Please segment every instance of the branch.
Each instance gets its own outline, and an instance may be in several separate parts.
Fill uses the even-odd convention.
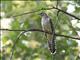
[[[10,60],[12,60],[12,56],[13,56],[16,45],[18,43],[20,36],[26,32],[30,31],[34,31],[43,32],[48,34],[52,34],[52,33],[44,31],[40,29],[34,29],[22,30],[16,30],[4,29],[0,29],[0,30],[5,31],[22,31],[18,36],[13,45],[11,51]],[[55,33],[56,36],[67,37],[67,38],[78,39],[79,41],[80,38],[77,38],[64,35],[57,34]]]
[[[24,30],[16,29],[18,30],[14,29],[0,29],[0,30],[5,31],[26,31]]]
[[[60,9],[55,7],[51,7],[53,8],[42,8],[38,10],[33,11],[24,13],[17,15],[11,17],[15,17],[20,16],[27,14],[34,13],[42,10],[46,10],[57,9],[57,10],[62,12],[76,19],[80,20],[80,18],[77,17],[71,14]]]
[[[52,33],[45,31],[44,31],[40,29],[34,29],[22,30],[18,30],[12,29],[14,30],[8,29],[0,29],[0,30],[5,31],[26,31],[24,32],[32,31],[36,31],[45,33],[49,34],[53,34]],[[56,33],[54,34],[57,36],[69,38],[80,40],[80,38],[68,36],[67,35],[63,35]]]
[[[57,36],[69,38],[80,40],[80,38],[68,36],[66,35],[54,34]]]
[[[77,17],[71,14],[60,9],[55,7],[52,8],[56,9],[57,9],[57,10],[62,12],[76,19],[80,20],[80,18]]]
[[[40,10],[32,11],[24,13],[17,15],[11,17],[14,17],[21,16],[27,14],[34,13],[40,11],[41,9]]]

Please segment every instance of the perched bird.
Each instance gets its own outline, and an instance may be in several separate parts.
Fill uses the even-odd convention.
[[[46,13],[43,12],[41,13],[40,14],[42,18],[41,21],[42,28],[44,31],[52,33],[53,34],[49,34],[45,33],[45,35],[48,40],[48,45],[49,49],[53,55],[53,52],[54,54],[56,50],[55,45],[55,32],[54,27],[50,18]]]

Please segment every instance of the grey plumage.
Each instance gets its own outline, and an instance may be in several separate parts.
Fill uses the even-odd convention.
[[[42,16],[41,22],[42,28],[44,31],[51,32],[53,34],[46,34],[45,32],[46,38],[48,39],[48,43],[49,51],[50,49],[51,53],[54,53],[56,51],[55,44],[55,31],[54,27],[50,18],[46,13],[43,12],[39,14]]]

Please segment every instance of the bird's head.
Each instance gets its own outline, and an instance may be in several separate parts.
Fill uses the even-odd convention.
[[[42,12],[38,15],[43,16],[47,16],[47,14],[43,12]]]

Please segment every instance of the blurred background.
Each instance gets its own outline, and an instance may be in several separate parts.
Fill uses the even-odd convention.
[[[61,9],[80,18],[80,1],[78,0],[66,1],[62,0],[64,1],[38,1],[40,0],[32,1],[18,1],[12,0],[14,1],[1,1],[0,4],[0,29],[13,29],[17,30],[17,29],[19,30],[24,29],[26,30],[32,28],[39,29],[43,28],[41,26],[41,18],[38,14],[41,12],[43,12],[42,10],[37,12],[26,14],[19,16],[16,16],[16,14],[17,15],[32,11],[39,10],[42,8],[49,8],[55,6],[56,8],[56,6]],[[57,52],[53,57],[53,59],[52,58],[52,56],[49,50],[48,51],[47,40],[44,34],[45,33],[37,32],[29,31],[29,32],[23,34],[20,38],[17,44],[16,45],[16,49],[15,47],[14,53],[13,60],[75,60],[80,60],[80,40],[74,39],[63,37],[56,37],[56,48],[57,48],[56,52]],[[64,13],[60,12],[58,13],[58,17],[57,15],[57,11],[56,9],[52,9],[50,10],[44,10],[44,12],[45,12],[49,15],[53,22],[55,26],[55,29],[56,33],[70,36],[79,37],[80,37],[80,20],[74,18]],[[9,60],[11,52],[11,49],[14,43],[17,38],[18,34],[22,31],[0,31],[0,59],[5,60]],[[13,16],[17,17],[11,17]]]

